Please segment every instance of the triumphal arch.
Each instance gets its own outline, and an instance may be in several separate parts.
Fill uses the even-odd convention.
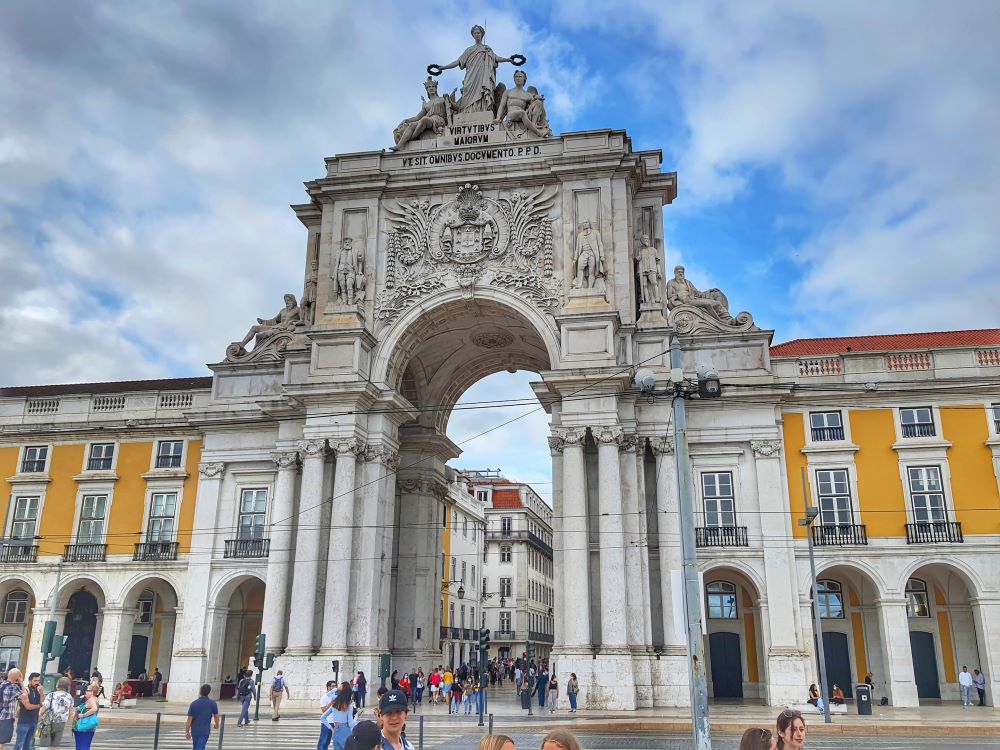
[[[676,199],[678,183],[658,150],[636,150],[624,129],[555,133],[525,56],[495,53],[477,25],[470,46],[451,63],[414,67],[413,114],[398,125],[390,148],[328,157],[324,174],[306,183],[307,201],[292,207],[305,229],[304,287],[273,318],[259,319],[215,366],[211,405],[192,416],[206,433],[196,524],[210,525],[244,475],[273,474],[263,629],[292,685],[319,685],[330,676],[330,659],[374,676],[378,654],[391,651],[399,668],[440,663],[441,520],[446,498],[445,463],[461,451],[445,434],[451,408],[473,382],[503,369],[536,371],[535,394],[551,417],[555,526],[556,636],[553,656],[560,676],[577,672],[583,707],[623,709],[688,702],[686,643],[671,572],[681,568],[669,402],[650,402],[631,385],[638,365],[666,377],[671,334],[682,337],[686,370],[713,364],[728,382],[767,382],[769,333],[757,329],[748,313],[731,314],[723,292],[697,289],[678,269],[664,269],[664,207]],[[728,408],[723,400],[692,408],[693,450],[725,460],[745,453],[744,492],[778,508],[783,497],[774,402]],[[193,578],[183,618],[184,643],[207,643],[175,656],[174,684],[195,686],[213,671],[214,593],[240,574],[238,568]],[[790,697],[801,692],[807,659],[794,624],[774,617],[758,657],[771,685],[787,684]],[[769,573],[760,598],[785,601],[796,598],[789,534],[778,534],[766,554]]]

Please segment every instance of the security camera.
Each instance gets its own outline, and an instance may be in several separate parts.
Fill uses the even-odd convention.
[[[656,384],[656,376],[651,370],[643,368],[638,370],[635,374],[634,381],[635,385],[644,393],[649,393],[655,390]]]

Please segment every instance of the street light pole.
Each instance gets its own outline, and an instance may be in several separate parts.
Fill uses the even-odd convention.
[[[819,514],[819,510],[810,503],[807,486],[806,470],[802,467],[801,474],[806,517],[799,520],[799,525],[806,527],[813,590],[812,606],[814,625],[816,636],[820,685],[819,689],[821,699],[824,705],[824,723],[831,723],[830,705],[826,691],[827,680],[821,616],[818,604],[818,582],[816,572],[813,540],[812,535],[812,524]]]
[[[674,425],[675,460],[678,479],[678,498],[680,533],[683,562],[684,597],[688,646],[690,691],[695,749],[700,750],[711,750],[711,742],[701,616],[701,595],[697,566],[692,469],[687,441],[686,399],[679,382],[675,382],[675,390],[672,401]],[[676,333],[671,339],[670,360],[673,382],[682,372],[681,347]]]

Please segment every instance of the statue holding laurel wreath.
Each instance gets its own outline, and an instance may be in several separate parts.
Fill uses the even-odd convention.
[[[429,65],[427,70],[430,75],[437,76],[444,71],[458,67],[466,72],[461,90],[461,97],[456,104],[456,110],[462,112],[484,112],[495,113],[501,97],[506,87],[502,84],[498,86],[496,80],[499,63],[510,62],[516,66],[523,65],[526,59],[523,55],[517,54],[507,57],[500,57],[487,45],[483,42],[486,32],[484,26],[476,25],[471,28],[471,34],[476,43],[469,47],[454,61],[446,65]]]

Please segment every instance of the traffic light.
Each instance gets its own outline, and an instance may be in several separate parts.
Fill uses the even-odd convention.
[[[50,654],[52,650],[57,624],[54,620],[47,620],[44,626],[41,648],[42,654]]]
[[[527,642],[527,657],[529,662],[535,660],[535,644],[532,642]]]
[[[52,644],[51,653],[51,658],[57,658],[63,655],[65,651],[68,636],[64,635],[56,635],[53,640]]]
[[[479,648],[481,652],[488,652],[490,643],[490,630],[487,628],[482,628],[479,632]]]
[[[264,667],[265,670],[270,670],[273,666],[275,658],[275,653],[267,653],[265,662]]]
[[[259,670],[265,664],[266,648],[266,635],[263,632],[256,637],[255,648],[255,663]]]

